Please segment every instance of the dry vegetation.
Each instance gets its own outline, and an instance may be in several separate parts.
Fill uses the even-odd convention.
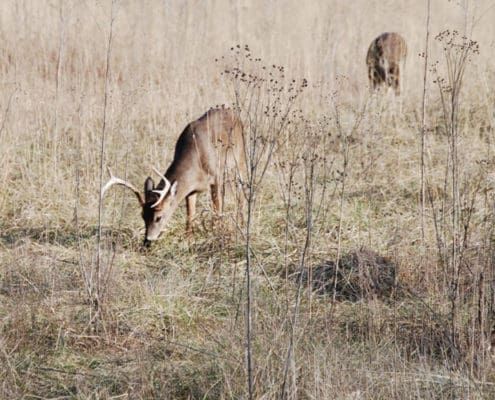
[[[424,182],[421,178],[422,98],[427,2],[378,0],[302,2],[298,1],[113,1],[85,1],[2,0],[0,10],[0,398],[149,399],[249,398],[247,348],[251,354],[253,398],[326,399],[495,399],[495,370],[491,345],[495,324],[494,105],[495,9],[492,1],[432,1],[425,117]],[[200,196],[201,213],[197,231],[185,240],[185,210],[180,209],[164,236],[147,252],[140,251],[143,225],[134,197],[122,189],[114,189],[103,203],[101,238],[98,222],[101,153],[113,172],[140,185],[155,166],[163,171],[171,160],[174,142],[184,126],[212,106],[223,103],[238,107],[250,146],[250,172],[243,186],[249,201],[243,226],[236,226],[235,205],[230,199],[222,227],[213,230],[208,194]],[[400,31],[409,46],[402,100],[369,94],[365,58],[369,42],[383,31]],[[246,271],[249,265],[252,332],[248,347]],[[461,81],[455,78],[460,66],[464,72]]]

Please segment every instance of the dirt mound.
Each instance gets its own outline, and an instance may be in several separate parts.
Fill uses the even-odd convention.
[[[389,298],[393,293],[396,287],[396,274],[397,268],[396,264],[386,257],[382,256],[374,251],[367,249],[358,249],[342,256],[337,264],[334,260],[326,260],[314,266],[311,273],[311,285],[315,291],[322,293],[326,293],[332,296],[335,288],[335,296],[337,300],[358,301],[362,299],[375,297],[382,298]],[[304,277],[306,282],[308,282],[309,275],[307,271]]]

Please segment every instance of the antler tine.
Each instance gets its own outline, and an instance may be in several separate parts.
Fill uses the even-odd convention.
[[[101,198],[103,198],[104,193],[112,186],[116,184],[124,186],[132,190],[138,199],[138,200],[141,205],[145,204],[142,196],[138,189],[137,189],[130,183],[129,182],[114,176],[109,167],[107,167],[108,172],[110,176],[110,180],[104,185],[101,191]]]
[[[153,168],[154,172],[164,181],[165,185],[163,189],[159,190],[157,189],[151,191],[159,195],[159,199],[149,207],[153,208],[156,207],[163,199],[169,190],[171,185],[170,181],[154,167]]]

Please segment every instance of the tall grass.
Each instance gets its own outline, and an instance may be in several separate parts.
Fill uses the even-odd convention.
[[[303,3],[291,0],[270,4],[263,2],[108,1],[104,2],[9,0],[0,3],[0,360],[0,398],[223,398],[448,399],[454,398],[487,399],[494,397],[493,340],[494,315],[493,110],[493,5],[489,2],[431,2],[429,26],[424,2],[399,5],[381,1]],[[142,182],[153,166],[163,171],[171,160],[175,141],[184,126],[215,104],[231,104],[243,120],[248,163],[242,183],[247,202],[244,224],[235,224],[229,199],[223,228],[211,230],[208,194],[200,196],[200,229],[184,241],[184,210],[178,210],[166,234],[148,253],[139,252],[142,223],[135,200],[124,190],[114,190],[98,213],[102,165],[134,182]],[[371,40],[383,31],[399,31],[409,47],[401,109],[394,98],[370,97],[364,56]],[[464,58],[449,39],[425,41],[425,28],[433,35],[456,30],[469,51]],[[429,43],[427,60],[419,57]],[[89,287],[104,285],[97,294]]]

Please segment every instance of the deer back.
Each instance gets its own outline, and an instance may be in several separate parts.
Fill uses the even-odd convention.
[[[170,181],[179,180],[186,181],[191,190],[203,191],[222,177],[226,169],[232,169],[237,167],[242,163],[244,152],[242,133],[242,125],[231,109],[212,109],[197,120],[191,123],[184,129],[177,142],[173,161],[165,175]]]

